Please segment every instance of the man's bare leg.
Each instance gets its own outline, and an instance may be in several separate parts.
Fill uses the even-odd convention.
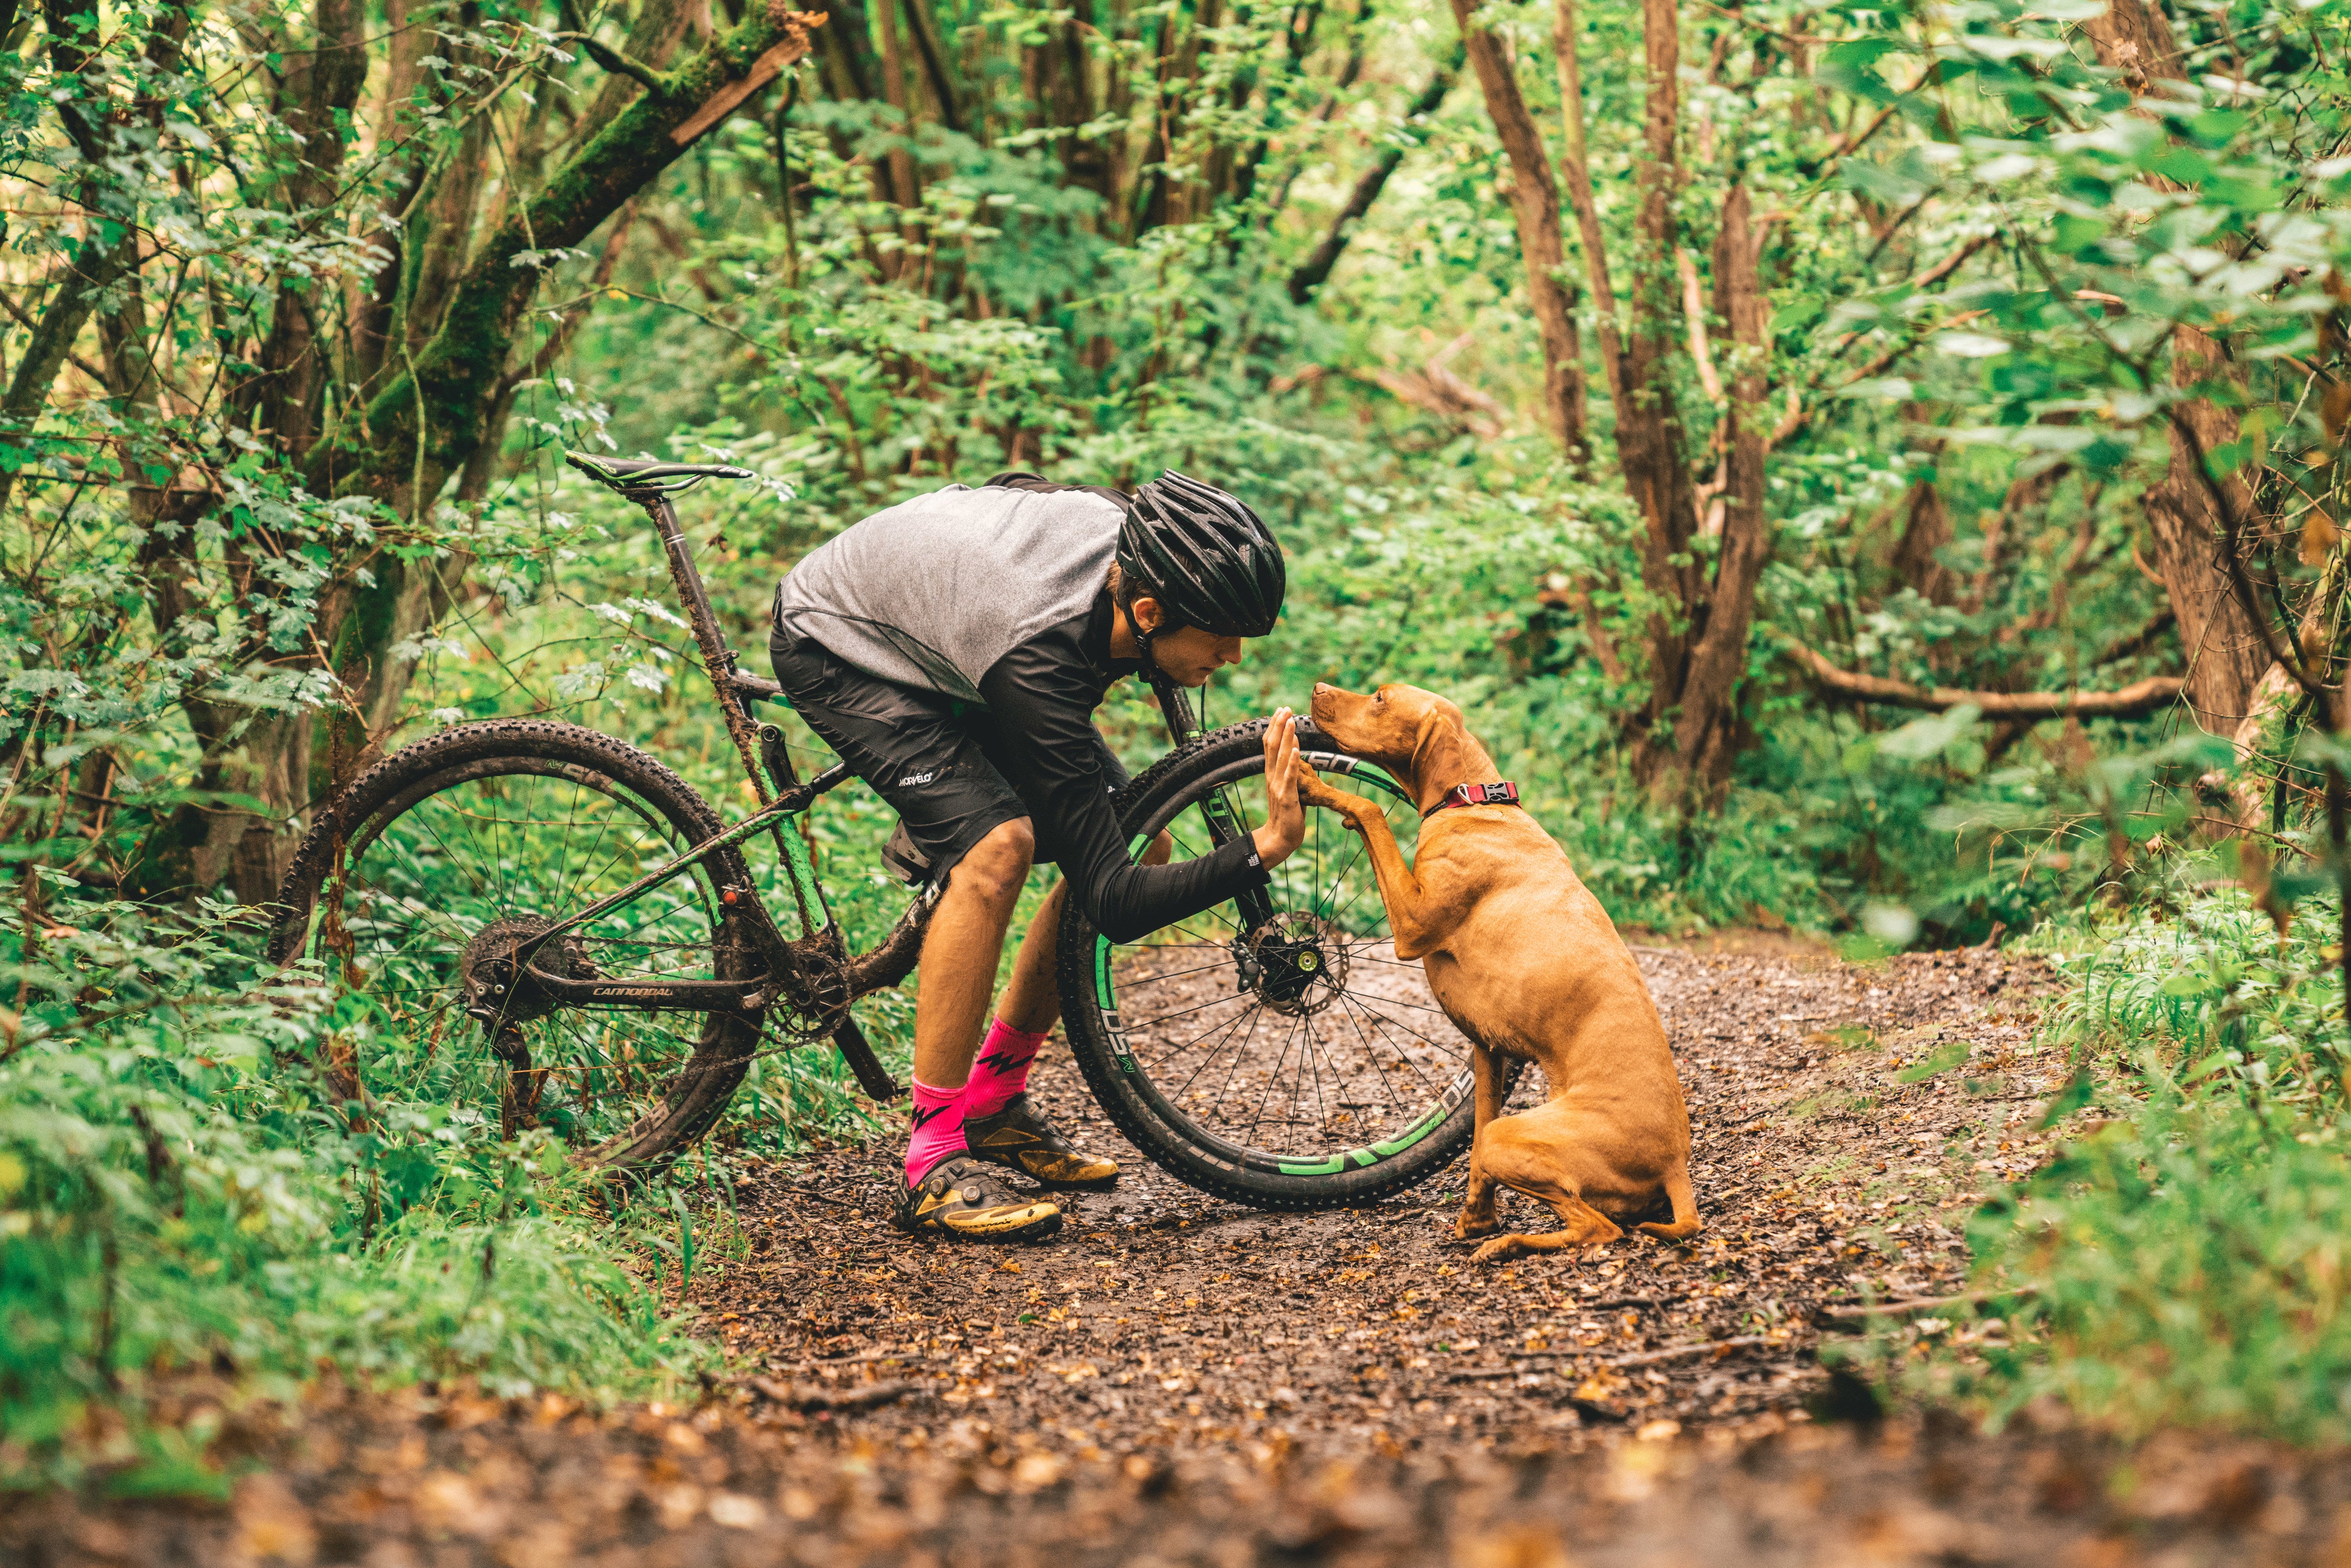
[[[1026,818],[999,824],[969,851],[953,871],[931,920],[920,957],[916,997],[914,1077],[937,1088],[959,1085],[970,1075],[1003,944],[1030,864],[1035,841]]]
[[[1116,1161],[1086,1155],[1072,1145],[1028,1097],[1029,1070],[1046,1036],[1062,1015],[1057,973],[1058,929],[1068,894],[1066,879],[1052,889],[1032,920],[1015,961],[1013,972],[966,1092],[964,1133],[972,1154],[1008,1166],[1051,1188],[1101,1190],[1114,1184],[1120,1172]],[[1165,863],[1172,847],[1164,833],[1145,852],[1145,863]]]
[[[1059,1231],[1061,1210],[1050,1199],[1021,1197],[989,1179],[970,1157],[964,1106],[979,1033],[1007,930],[1033,854],[1033,837],[1027,819],[1017,819],[992,830],[952,871],[925,940],[917,992],[914,1100],[905,1166],[907,1187],[897,1207],[896,1222],[906,1230],[979,1240],[1037,1240]]]

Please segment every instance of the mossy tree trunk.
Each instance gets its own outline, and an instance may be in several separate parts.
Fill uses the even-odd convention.
[[[298,280],[280,287],[255,367],[228,402],[316,497],[367,497],[392,524],[337,567],[294,647],[271,647],[257,625],[238,657],[319,677],[317,704],[258,709],[248,702],[193,695],[183,704],[204,755],[195,796],[156,831],[130,882],[143,891],[225,885],[248,903],[273,897],[307,810],[364,767],[397,723],[413,667],[396,650],[437,623],[459,591],[470,558],[434,544],[434,510],[453,480],[503,434],[519,330],[548,267],[580,246],[662,171],[807,49],[812,16],[756,5],[737,26],[709,37],[666,72],[624,54],[632,74],[615,74],[527,194],[503,188],[490,232],[478,235],[499,104],[476,103],[451,148],[394,185],[409,196],[411,221],[398,229],[398,286],[364,310],[344,345],[319,329],[327,311]],[[298,57],[317,62],[289,76],[282,118],[294,145],[274,195],[290,215],[349,223],[333,205],[352,110],[371,72],[357,0],[318,0],[313,35]],[[203,626],[204,608],[191,594],[202,508],[143,551],[158,626]],[[263,528],[230,530],[225,559],[242,599],[266,612],[279,561],[297,543]],[[651,0],[629,40],[662,58],[691,34],[692,7]],[[419,79],[413,62],[392,59],[390,75]],[[329,382],[343,417],[325,417]],[[486,54],[473,64],[486,71],[506,63]]]

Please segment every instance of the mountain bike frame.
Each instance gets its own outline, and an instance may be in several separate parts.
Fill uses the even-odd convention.
[[[663,543],[667,567],[735,748],[761,809],[607,896],[561,917],[512,953],[531,985],[557,1003],[575,1008],[736,1012],[760,1018],[788,988],[805,983],[800,953],[812,947],[838,961],[846,949],[799,822],[819,798],[855,777],[844,762],[803,781],[798,778],[779,727],[753,717],[754,702],[790,703],[778,683],[739,671],[737,653],[726,643],[673,500],[707,477],[756,479],[750,471],[728,465],[624,462],[567,452],[567,462],[646,511]],[[765,962],[763,973],[748,978],[723,980],[612,981],[556,975],[532,962],[540,949],[708,859],[765,832],[778,847],[799,925],[799,939],[785,937],[754,886],[723,886],[718,896],[745,915]],[[875,1057],[847,1007],[845,998],[832,1040],[869,1095],[886,1102],[904,1092]],[[1152,664],[1146,670],[1174,747],[1179,749],[1200,733],[1200,717],[1183,690]],[[1247,832],[1238,812],[1221,789],[1202,803],[1209,836],[1219,846]],[[934,885],[911,908],[893,939],[917,942],[940,890]],[[1238,900],[1252,931],[1272,919],[1271,901],[1258,888]],[[1237,963],[1249,960],[1237,943]]]

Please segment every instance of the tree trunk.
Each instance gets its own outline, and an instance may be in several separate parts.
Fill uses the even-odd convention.
[[[1512,62],[1501,38],[1489,28],[1478,0],[1450,0],[1464,47],[1476,74],[1491,119],[1513,172],[1510,195],[1524,266],[1527,290],[1544,361],[1542,397],[1546,425],[1573,465],[1587,468],[1590,461],[1581,342],[1573,314],[1577,291],[1566,281],[1558,193],[1544,142],[1518,85]]]
[[[312,49],[299,57],[287,78],[283,116],[288,132],[300,139],[300,157],[284,188],[282,204],[288,212],[304,214],[330,201],[344,156],[343,126],[368,78],[364,6],[357,0],[316,0]],[[323,303],[306,279],[291,273],[277,293],[269,334],[262,348],[259,373],[243,389],[242,408],[259,431],[273,432],[278,451],[298,458],[312,443],[314,406],[326,384],[324,356],[329,346],[319,339],[314,313]]]
[[[1635,169],[1639,192],[1629,327],[1623,356],[1623,395],[1615,413],[1620,468],[1645,525],[1641,539],[1642,578],[1659,605],[1647,625],[1651,692],[1646,716],[1650,727],[1635,749],[1635,770],[1652,788],[1664,788],[1677,768],[1686,763],[1677,714],[1690,682],[1693,642],[1703,633],[1708,585],[1692,546],[1699,528],[1672,381],[1672,359],[1682,335],[1676,329],[1676,290],[1672,286],[1677,162],[1678,86],[1678,20],[1674,0],[1643,0],[1646,78],[1644,153]]]
[[[1675,759],[1692,790],[1712,804],[1721,800],[1740,745],[1740,685],[1745,670],[1758,582],[1770,549],[1764,509],[1767,429],[1763,367],[1767,310],[1758,275],[1749,193],[1743,183],[1733,186],[1724,203],[1714,261],[1719,312],[1726,321],[1737,361],[1729,390],[1724,518],[1714,580],[1704,600],[1688,606],[1694,641],[1674,723]]]
[[[878,18],[882,52],[883,87],[886,100],[897,115],[896,131],[901,140],[913,136],[915,121],[910,106],[907,73],[900,44],[898,0],[879,0]],[[904,209],[920,205],[919,183],[911,153],[903,144],[893,148],[888,156],[894,203]]]
[[[413,290],[393,339],[382,386],[337,438],[315,442],[302,463],[302,483],[314,495],[371,495],[404,517],[425,517],[444,486],[496,433],[508,357],[522,317],[540,281],[538,266],[513,264],[522,253],[575,249],[642,187],[807,47],[807,38],[789,15],[756,6],[747,19],[667,74],[659,91],[643,88],[527,201],[517,199],[459,266],[444,260],[440,308],[423,311]],[[274,897],[301,817],[317,794],[344,782],[396,721],[413,665],[392,656],[397,643],[429,628],[446,609],[463,576],[464,558],[404,561],[386,549],[360,562],[374,580],[351,576],[320,599],[305,659],[337,674],[337,698],[324,713],[277,714],[192,698],[184,705],[208,760],[202,787],[254,799],[260,813],[214,800],[167,825],[142,857],[142,881],[169,880],[176,870],[201,887],[225,881],[247,903]],[[186,548],[183,533],[151,563],[159,625],[176,618],[172,549]],[[473,214],[451,210],[440,255],[455,257]],[[268,587],[231,547],[240,601]],[[478,183],[478,172],[454,171],[444,186]],[[353,0],[322,0],[322,14]]]
[[[2178,620],[2181,643],[2189,662],[2187,694],[2197,722],[2206,732],[2232,737],[2255,709],[2254,693],[2273,664],[2259,629],[2231,590],[2215,504],[2198,469],[2199,459],[2176,428],[2170,431],[2170,459],[2165,476],[2147,492],[2145,505],[2157,549],[2157,567]],[[2112,0],[2105,13],[2082,22],[2102,65],[2123,71],[2125,85],[2144,95],[2160,82],[2184,78],[2179,48],[2165,18],[2143,0]],[[2222,344],[2198,329],[2182,324],[2173,335],[2172,379],[2178,388],[2237,379]],[[2241,429],[2235,413],[2199,397],[2179,410],[2208,455],[2237,440]],[[2233,476],[2224,482],[2250,536],[2262,522],[2252,488]],[[2163,176],[2149,174],[2148,183],[2165,191],[2179,188]]]
[[[1626,390],[1617,305],[1590,170],[1582,94],[1579,50],[1581,33],[1573,0],[1557,0],[1553,19],[1553,38],[1560,85],[1566,153],[1562,164],[1578,224],[1580,246],[1597,317],[1597,332],[1604,378],[1619,413],[1633,401]]]

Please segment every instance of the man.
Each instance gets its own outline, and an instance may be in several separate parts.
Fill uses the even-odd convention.
[[[771,648],[778,677],[801,717],[901,815],[885,857],[912,881],[944,886],[920,956],[911,1126],[896,1223],[914,1233],[992,1241],[1042,1239],[1061,1227],[1059,1206],[1011,1191],[987,1166],[1008,1166],[1052,1189],[1102,1188],[1116,1181],[1118,1166],[1078,1152],[1026,1095],[1029,1062],[1060,1015],[1054,949],[1063,899],[1074,896],[1093,925],[1116,940],[1134,940],[1259,886],[1303,837],[1297,745],[1290,709],[1278,710],[1266,732],[1266,825],[1200,859],[1172,866],[1165,835],[1134,864],[1111,801],[1126,777],[1091,720],[1109,685],[1150,662],[1179,685],[1196,688],[1274,626],[1287,580],[1281,550],[1263,523],[1233,496],[1172,472],[1126,496],[1107,487],[1056,486],[1029,474],[1002,474],[977,489],[956,485],[871,516],[802,559],[778,589]],[[1031,864],[1058,863],[1063,876],[1032,922],[984,1043],[980,1032],[1011,915]]]

